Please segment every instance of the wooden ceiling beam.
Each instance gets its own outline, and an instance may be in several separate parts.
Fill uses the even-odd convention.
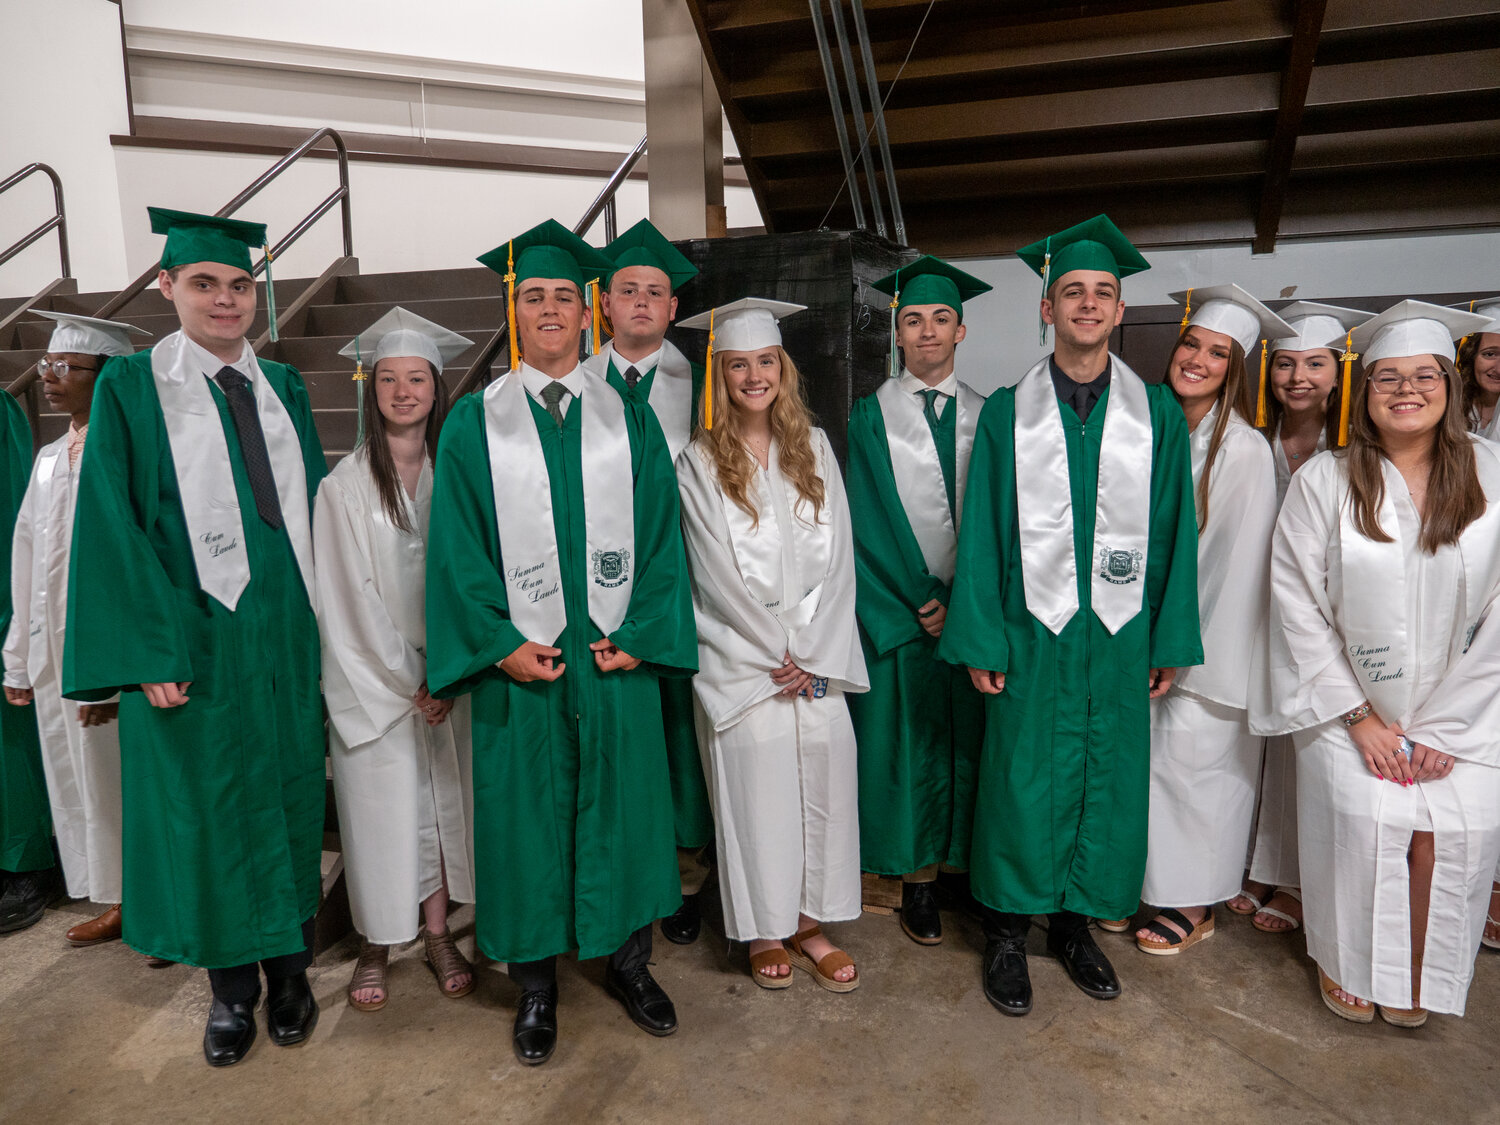
[[[1275,126],[1268,149],[1265,174],[1257,209],[1252,253],[1270,253],[1274,248],[1279,222],[1285,203],[1286,189],[1301,128],[1319,38],[1327,6],[1327,0],[1296,0],[1293,33],[1287,64],[1282,76],[1281,91]]]

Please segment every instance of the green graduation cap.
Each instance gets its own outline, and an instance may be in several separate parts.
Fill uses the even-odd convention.
[[[875,289],[896,298],[895,311],[910,305],[945,305],[954,309],[961,323],[964,302],[991,290],[992,286],[932,255],[923,256],[872,284]]]
[[[165,270],[197,262],[214,262],[242,269],[248,273],[252,271],[250,248],[267,246],[266,224],[198,214],[157,207],[147,207],[153,233],[167,235],[167,240],[161,258],[161,268]]]
[[[674,291],[697,276],[699,270],[647,219],[642,219],[606,246],[603,251],[604,255],[613,260],[613,268],[602,280],[601,284],[608,289],[614,270],[632,266],[646,266],[658,269],[666,274]]]
[[[1044,299],[1052,280],[1079,269],[1107,272],[1119,279],[1150,268],[1149,263],[1106,215],[1101,214],[1017,250],[1017,256],[1042,278]],[[1046,327],[1044,322],[1041,333],[1042,344],[1046,342]]]
[[[514,275],[512,280],[517,284],[532,278],[558,278],[572,281],[582,290],[593,280],[615,268],[615,263],[555,220],[549,219],[477,258],[481,263],[503,276]]]

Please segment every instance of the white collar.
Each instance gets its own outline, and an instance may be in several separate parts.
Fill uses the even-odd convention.
[[[584,387],[583,369],[581,365],[577,366],[568,374],[559,379],[555,379],[523,362],[521,367],[522,381],[528,393],[538,402],[542,402],[542,391],[551,383],[560,382],[572,397],[580,397]]]
[[[253,349],[247,339],[242,341],[243,348],[240,358],[232,363],[227,363],[199,345],[183,331],[182,338],[186,345],[189,356],[194,363],[201,365],[204,375],[211,380],[226,366],[236,369],[254,384],[258,367]]]
[[[930,387],[903,367],[899,380],[902,391],[917,394],[929,389],[935,389],[945,396],[950,397],[956,396],[958,384],[956,369],[935,386]]]
[[[617,372],[623,377],[625,370],[629,367],[634,366],[642,378],[653,371],[659,364],[663,350],[663,346],[659,345],[657,349],[642,360],[634,361],[628,360],[617,352],[612,350],[613,363]]]

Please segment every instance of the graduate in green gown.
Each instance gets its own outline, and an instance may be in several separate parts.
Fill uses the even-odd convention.
[[[677,312],[678,300],[674,291],[697,275],[697,269],[645,218],[602,249],[615,266],[601,281],[601,304],[614,338],[585,364],[608,381],[628,402],[650,408],[659,423],[673,460],[689,441],[703,380],[703,365],[689,360],[665,335]],[[678,862],[683,904],[676,912],[660,921],[663,935],[676,944],[691,944],[701,931],[700,893],[710,871],[706,854],[715,834],[694,723],[691,680],[673,677],[661,679],[663,721],[672,787]]]
[[[955,374],[956,346],[964,339],[963,304],[991,287],[935,257],[925,256],[879,281],[873,287],[892,296],[891,379],[854,405],[849,421],[847,483],[855,546],[860,634],[872,690],[848,699],[859,748],[860,834],[863,870],[904,877],[901,928],[918,944],[939,944],[942,932],[935,890],[940,864],[951,871],[967,871],[974,779],[983,732],[983,700],[964,670],[935,657],[950,600],[965,479],[983,397]]]
[[[325,794],[319,639],[312,608],[311,499],[326,470],[302,379],[290,366],[257,359],[246,338],[257,304],[248,246],[265,244],[264,225],[151,208],[154,231],[167,234],[159,283],[182,326],[148,350],[108,362],[97,381],[77,501],[62,679],[64,696],[91,702],[120,691],[126,943],[147,954],[208,968],[214,996],[203,1047],[211,1066],[238,1062],[255,1038],[254,1008],[267,973],[267,1029],[278,1046],[304,1041],[316,1020],[317,1007],[307,983],[313,917],[318,906]]]
[[[1017,252],[1043,279],[1042,321],[1056,328],[1056,349],[1013,385],[994,392],[982,411],[970,466],[956,578],[938,656],[966,666],[987,700],[986,730],[978,777],[971,859],[972,893],[986,908],[985,993],[1001,1012],[1022,1016],[1032,1008],[1024,941],[1031,914],[1049,914],[1048,945],[1083,991],[1101,1000],[1119,996],[1119,981],[1089,932],[1089,917],[1123,917],[1136,909],[1145,862],[1149,768],[1148,698],[1166,693],[1178,667],[1201,663],[1196,581],[1197,530],[1185,423],[1167,387],[1148,386],[1108,349],[1109,335],[1122,318],[1121,278],[1148,265],[1107,218],[1101,215]]]
[[[522,987],[513,1036],[516,1055],[526,1065],[546,1062],[556,1041],[556,955],[575,948],[582,958],[610,956],[604,982],[633,1021],[652,1034],[669,1035],[677,1026],[672,1004],[649,971],[651,923],[681,905],[674,856],[673,807],[661,721],[660,676],[689,676],[696,668],[696,642],[673,470],[661,429],[649,410],[625,400],[579,361],[584,287],[613,264],[551,220],[481,258],[510,282],[513,337],[525,359],[483,391],[456,403],[443,430],[435,471],[427,575],[428,684],[436,697],[472,691],[477,945]]]
[[[0,934],[22,929],[38,921],[57,882],[50,809],[37,730],[34,708],[0,706],[0,880]],[[0,523],[0,636],[9,630],[13,613],[10,573],[12,533],[29,478],[33,444],[30,426],[25,414],[12,395],[4,393],[0,408]]]

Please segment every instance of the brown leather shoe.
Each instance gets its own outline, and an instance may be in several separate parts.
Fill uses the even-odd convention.
[[[65,936],[70,945],[77,947],[85,947],[120,939],[122,931],[121,906],[114,905],[94,919],[74,926],[67,931]]]

